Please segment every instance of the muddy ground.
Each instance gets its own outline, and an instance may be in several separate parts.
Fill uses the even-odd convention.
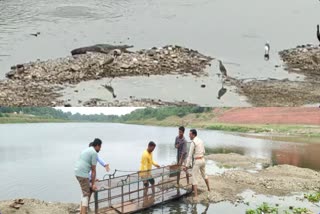
[[[259,80],[241,80],[230,78],[230,84],[236,86],[239,94],[247,97],[249,103],[255,106],[300,106],[308,104],[320,104],[320,46],[306,45],[302,45],[292,49],[284,50],[278,53],[285,64],[285,68],[290,74],[290,72],[304,75],[306,77],[303,80],[291,81],[287,79],[279,80],[275,79]]]
[[[111,52],[108,54],[87,52],[89,53],[44,61],[38,61],[12,66],[11,71],[7,73],[7,79],[0,81],[0,105],[5,106],[70,106],[70,100],[63,100],[62,90],[73,86],[79,82],[104,78],[112,78],[124,76],[140,76],[159,75],[178,74],[180,75],[191,74],[195,76],[206,76],[205,68],[211,64],[212,57],[206,56],[194,50],[174,45],[170,45],[158,48],[153,48],[146,50],[140,50],[133,52],[124,52],[115,57]],[[308,45],[282,51],[279,53],[289,73],[292,72],[304,75],[305,78],[293,81],[286,79],[280,80],[276,79],[258,80],[253,79],[249,80],[237,79],[230,76],[225,83],[225,86],[236,87],[236,92],[247,98],[248,103],[254,106],[291,106],[314,105],[320,103],[320,48],[317,46]],[[129,99],[124,101],[115,99],[109,100],[97,100],[93,94],[91,101],[79,101],[78,106],[150,106],[173,105],[180,106],[197,104],[180,101],[164,100],[158,101],[154,100],[150,97],[145,99]],[[113,94],[113,89],[111,85],[105,87],[109,92]]]
[[[63,214],[71,214],[78,213],[77,211],[80,205],[76,204],[67,203],[51,202],[47,202],[39,200],[33,199],[23,199],[24,203],[19,209],[11,208],[10,206],[14,201],[15,200],[0,201],[0,213],[3,214],[58,214],[56,213]]]
[[[240,155],[238,154],[213,154],[206,157],[208,160],[212,160],[218,163],[217,165],[233,167],[236,169],[226,171],[222,174],[209,176],[209,180],[213,191],[207,192],[204,182],[199,183],[199,202],[204,203],[208,202],[215,203],[222,201],[240,202],[244,199],[239,195],[244,191],[249,189],[253,191],[257,194],[280,196],[286,196],[295,193],[305,193],[315,191],[320,191],[320,173],[314,170],[287,165],[269,166],[270,160],[258,159]],[[257,171],[257,164],[267,167]],[[192,203],[192,194],[186,200]],[[251,170],[254,170],[258,172],[249,171]]]

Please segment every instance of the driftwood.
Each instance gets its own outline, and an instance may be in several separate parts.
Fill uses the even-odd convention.
[[[96,44],[96,45],[84,47],[78,48],[71,51],[71,53],[72,55],[85,54],[88,52],[96,52],[103,53],[107,54],[114,50],[118,49],[122,52],[124,52],[126,53],[131,52],[126,49],[134,47],[131,45],[118,45],[100,44]]]

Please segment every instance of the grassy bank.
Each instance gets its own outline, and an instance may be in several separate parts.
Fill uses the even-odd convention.
[[[215,130],[235,132],[244,133],[268,133],[277,134],[296,135],[314,137],[320,137],[320,126],[304,125],[295,124],[297,125],[276,124],[240,124],[220,123],[217,121],[215,116],[213,112],[207,112],[205,113],[193,114],[189,114],[183,117],[173,116],[168,117],[162,120],[158,120],[155,118],[143,120],[135,120],[127,121],[124,123],[133,124],[145,125],[164,126],[168,126],[177,127],[182,125],[186,127],[199,128],[211,130]]]
[[[58,119],[43,117],[29,115],[17,114],[3,114],[0,118],[0,124],[20,123],[50,123],[67,122],[71,122],[68,120]]]

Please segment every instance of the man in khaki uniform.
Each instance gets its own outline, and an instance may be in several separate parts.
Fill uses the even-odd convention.
[[[192,157],[194,157],[194,163],[192,167],[192,183],[194,194],[194,199],[197,200],[198,198],[197,186],[198,184],[198,178],[201,176],[205,181],[208,191],[210,191],[209,182],[207,175],[206,177],[205,166],[205,160],[204,156],[205,152],[205,149],[203,141],[199,138],[197,136],[197,132],[195,129],[191,129],[189,135],[191,142],[190,148],[187,160],[186,166],[187,168],[191,167],[192,163]]]

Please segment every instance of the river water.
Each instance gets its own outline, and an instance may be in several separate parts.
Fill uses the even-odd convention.
[[[154,153],[154,159],[161,165],[171,164],[175,161],[176,151],[173,146],[175,137],[177,133],[177,128],[118,124],[98,123],[46,123],[42,124],[6,124],[0,125],[0,171],[1,175],[0,190],[0,200],[22,197],[37,198],[48,201],[75,202],[79,201],[80,190],[74,175],[74,164],[82,150],[96,137],[102,139],[103,145],[99,155],[109,163],[112,171],[116,169],[121,170],[138,170],[141,155],[147,144],[151,139],[157,143],[157,147]],[[218,131],[198,130],[199,137],[204,140],[208,151],[218,153],[234,152],[254,157],[271,158],[274,164],[288,164],[320,170],[320,144],[301,142],[297,143],[291,142],[284,142],[248,137]],[[183,208],[183,203],[176,202],[154,210],[154,214],[174,207],[184,209],[192,209],[187,206]],[[102,178],[105,173],[102,167],[98,166],[98,178]],[[230,206],[226,203],[211,206],[222,208]],[[199,209],[206,209],[199,205]]]
[[[229,75],[238,78],[257,78],[261,79],[272,78],[286,78],[295,79],[297,75],[289,74],[281,67],[274,68],[281,63],[277,52],[284,49],[307,43],[317,44],[316,33],[316,26],[320,17],[320,3],[316,0],[305,1],[301,0],[271,0],[267,1],[245,0],[240,1],[234,0],[141,0],[137,1],[129,0],[27,0],[0,0],[0,77],[1,79],[13,64],[37,60],[68,56],[71,50],[77,47],[100,43],[125,43],[134,45],[135,49],[148,48],[170,44],[177,44],[196,49],[203,53],[223,60],[228,70]],[[125,91],[120,97],[130,97],[163,99],[162,91],[153,85],[158,85],[170,92],[170,96],[166,97],[168,101],[182,100],[180,90],[175,90],[177,83],[175,76],[163,82],[161,78],[150,78],[142,77],[138,80],[125,79],[116,80],[113,86],[116,91]],[[215,98],[221,86],[220,81],[215,73],[219,73],[217,64],[214,60],[207,79],[196,83],[195,78],[180,78],[179,85],[185,86],[197,86],[193,93],[197,99],[187,99],[187,101],[203,105],[248,105],[245,101],[229,90],[222,101]],[[268,62],[263,59],[265,41],[271,42],[271,57]],[[204,82],[208,87],[199,92],[200,86]],[[29,34],[40,32],[38,38]],[[81,98],[88,96],[87,94],[80,94]],[[68,91],[65,96],[69,98]]]

